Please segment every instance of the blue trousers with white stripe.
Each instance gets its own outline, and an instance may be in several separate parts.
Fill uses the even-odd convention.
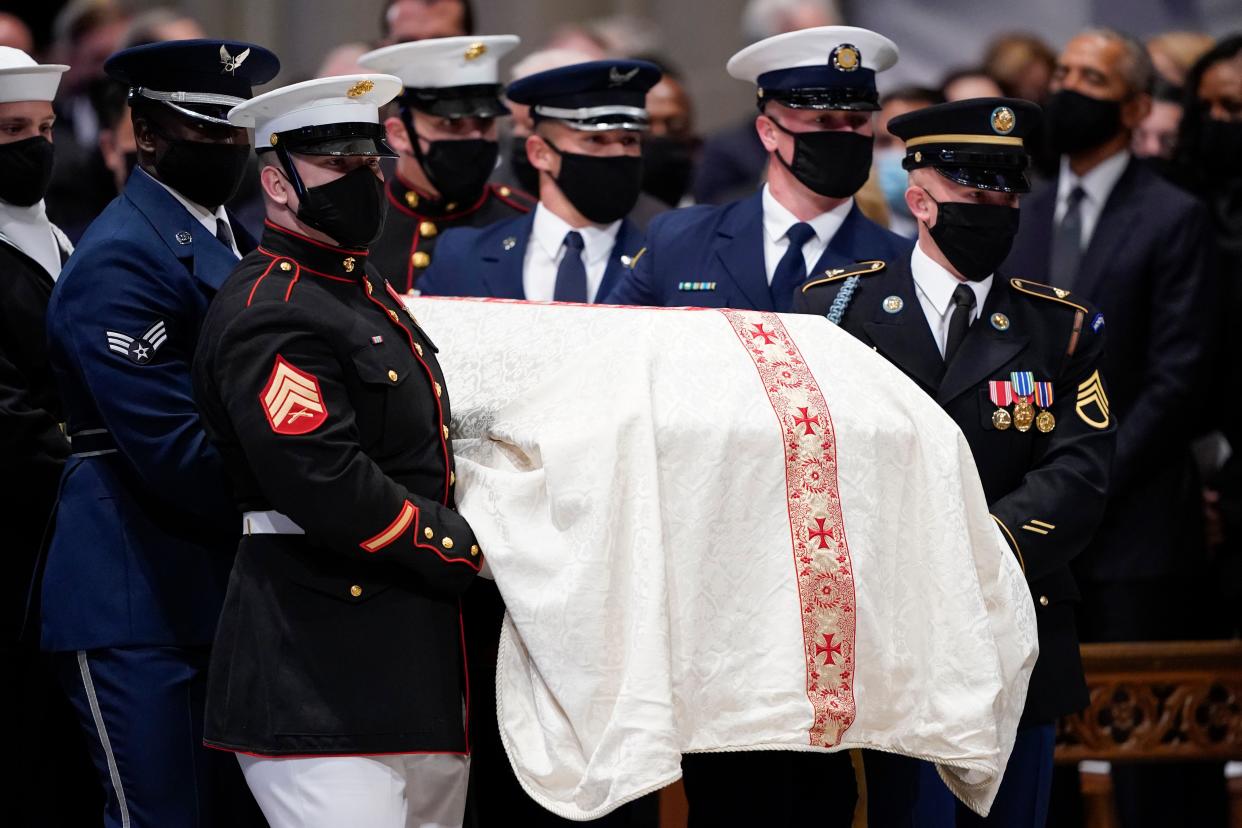
[[[206,828],[210,826],[263,825],[262,818],[247,789],[234,756],[202,747],[202,734],[208,648],[140,647],[56,653],[58,675],[76,710],[86,735],[106,796],[104,824],[108,828]]]

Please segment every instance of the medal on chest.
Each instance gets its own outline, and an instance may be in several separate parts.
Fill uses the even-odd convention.
[[[1013,425],[1020,432],[1028,432],[1035,420],[1035,412],[1032,403],[1034,391],[1034,381],[1032,372],[1011,372],[1010,379],[1015,399],[1013,414]]]
[[[1040,410],[1035,419],[1035,426],[1041,433],[1049,433],[1056,427],[1056,420],[1050,409],[1053,403],[1053,386],[1051,382],[1036,382],[1034,387],[1035,401]]]
[[[1013,421],[1008,408],[1013,402],[1013,394],[1011,385],[1009,381],[999,380],[1001,381],[989,381],[989,395],[992,403],[997,406],[992,416],[993,427],[1002,431],[1010,428]]]

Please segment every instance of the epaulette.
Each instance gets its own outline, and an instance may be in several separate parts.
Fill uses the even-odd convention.
[[[622,265],[630,269],[634,268],[639,260],[647,251],[647,247],[644,246],[636,253],[632,256],[622,255],[620,259]]]
[[[530,212],[539,200],[533,196],[523,191],[509,186],[492,184],[491,189],[497,198],[508,205],[524,212]]]
[[[256,299],[281,298],[287,302],[294,286],[300,278],[301,269],[299,264],[289,257],[273,256],[269,264],[256,279],[247,298],[246,307],[250,307]],[[263,296],[256,297],[262,291]]]
[[[843,267],[833,268],[825,272],[824,276],[810,281],[804,284],[801,289],[804,294],[810,288],[846,279],[855,276],[873,275],[882,271],[886,268],[886,262],[879,260],[869,260],[859,262]]]
[[[1063,289],[1023,279],[1013,278],[1009,281],[1013,288],[1022,293],[1062,304],[1085,314],[1089,312],[1086,307],[1073,300],[1070,292]]]

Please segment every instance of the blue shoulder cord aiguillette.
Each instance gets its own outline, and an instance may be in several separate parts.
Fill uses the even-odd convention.
[[[856,275],[847,278],[834,300],[827,314],[827,319],[836,325],[840,324],[856,289],[860,276]]]

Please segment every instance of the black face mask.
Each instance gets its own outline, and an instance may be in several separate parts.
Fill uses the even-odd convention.
[[[365,249],[377,238],[382,230],[386,206],[383,182],[369,166],[362,166],[339,178],[326,184],[306,189],[301,198],[296,216],[305,224],[327,235],[341,247],[353,249]]]
[[[995,272],[1010,252],[1019,221],[1019,209],[1002,205],[949,202],[940,203],[932,200],[938,207],[937,223],[929,228],[932,239],[951,264],[962,276],[971,281],[982,281]]]
[[[561,170],[555,181],[570,203],[590,221],[597,224],[607,224],[622,218],[632,210],[641,191],[642,177],[642,158],[638,156],[596,156],[563,152],[547,141],[548,145],[561,157]]]
[[[162,152],[156,152],[155,167],[159,180],[184,196],[188,200],[213,211],[231,198],[240,186],[252,150],[248,144],[221,144],[170,138],[156,131],[165,144]]]
[[[54,152],[53,143],[40,136],[0,145],[0,199],[12,205],[24,207],[34,205],[44,197],[52,174]]]
[[[1099,146],[1115,137],[1121,129],[1121,102],[1090,97],[1071,90],[1061,90],[1050,96],[1044,110],[1051,147],[1057,154],[1072,154]]]
[[[788,162],[776,151],[776,157],[807,188],[822,196],[841,199],[854,195],[863,186],[869,175],[872,161],[873,137],[850,131],[818,131],[793,133],[775,120],[770,119],[778,129],[794,137],[795,145],[793,162]]]
[[[653,137],[645,138],[642,149],[643,163],[643,190],[671,206],[677,206],[689,188],[693,172],[693,157],[695,146],[693,142],[667,137]]]
[[[1228,122],[1215,119],[1205,115],[1201,123],[1197,146],[1195,150],[1201,169],[1210,170],[1213,177],[1230,178],[1242,175],[1242,122]]]
[[[430,182],[447,202],[472,203],[478,199],[495,168],[498,155],[498,144],[494,141],[479,139],[431,141],[425,153],[420,151],[420,163]]]
[[[527,136],[515,136],[511,138],[509,163],[512,174],[521,188],[532,195],[537,195],[539,186],[539,171],[530,163],[526,150]]]

